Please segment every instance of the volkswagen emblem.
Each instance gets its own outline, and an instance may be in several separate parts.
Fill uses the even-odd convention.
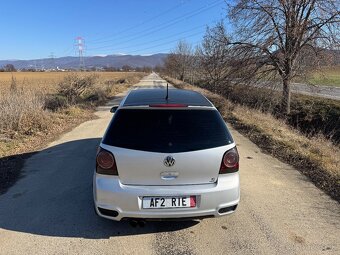
[[[172,167],[175,163],[175,159],[171,156],[167,156],[164,160],[163,162],[166,167]]]

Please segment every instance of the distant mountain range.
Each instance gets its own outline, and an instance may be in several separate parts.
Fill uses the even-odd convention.
[[[109,67],[120,68],[125,65],[128,65],[134,68],[147,66],[150,67],[154,67],[158,65],[162,65],[164,61],[168,54],[162,53],[151,55],[146,56],[138,55],[117,55],[95,56],[84,57],[85,67],[90,68],[94,67],[99,68]],[[53,69],[57,68],[64,69],[75,69],[79,68],[79,57],[66,56],[68,57],[52,58],[39,59],[27,60],[0,60],[0,68],[7,64],[13,64],[16,69]]]

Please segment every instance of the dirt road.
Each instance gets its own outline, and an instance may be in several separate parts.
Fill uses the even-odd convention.
[[[150,222],[143,228],[132,228],[127,222],[114,222],[96,217],[92,207],[92,177],[97,146],[112,115],[109,111],[110,106],[98,108],[97,119],[82,124],[27,160],[23,171],[24,175],[8,192],[0,197],[0,254],[219,254],[340,254],[340,206],[312,184],[302,175],[291,167],[264,153],[254,144],[234,130],[231,131],[238,145],[241,158],[241,202],[235,214],[227,217],[204,220],[200,222]],[[162,86],[166,83],[154,74],[139,82],[138,86]],[[121,101],[120,96],[113,103]]]
[[[293,83],[292,86],[292,92],[297,93],[305,94],[306,95],[317,96],[336,100],[340,100],[340,88],[335,86],[331,87],[327,86],[315,86],[298,83]]]
[[[292,83],[291,85],[291,89],[292,93],[302,94],[307,95],[325,98],[336,100],[340,100],[340,87],[333,86],[329,86],[311,85],[300,83]],[[277,90],[282,91],[282,83],[263,82],[255,85],[253,86]]]

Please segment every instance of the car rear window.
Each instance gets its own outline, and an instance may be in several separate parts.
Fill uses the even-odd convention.
[[[130,149],[154,152],[169,153],[183,152],[207,149],[222,146],[233,143],[232,138],[223,120],[217,110],[184,110],[178,109],[174,110],[162,109],[120,109],[115,115],[113,120],[110,125],[104,138],[103,143],[108,145]]]

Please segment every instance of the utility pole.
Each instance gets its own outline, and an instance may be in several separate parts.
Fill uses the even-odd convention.
[[[84,52],[85,47],[85,43],[83,38],[79,36],[75,39],[76,41],[75,47],[76,46],[78,50],[79,60],[79,67],[80,71],[84,70],[85,69]]]
[[[53,52],[52,51],[50,55],[49,56],[49,57],[51,60],[51,69],[55,69],[55,56]]]
[[[40,62],[40,69],[43,71],[45,71],[44,60],[45,59],[41,59]]]

